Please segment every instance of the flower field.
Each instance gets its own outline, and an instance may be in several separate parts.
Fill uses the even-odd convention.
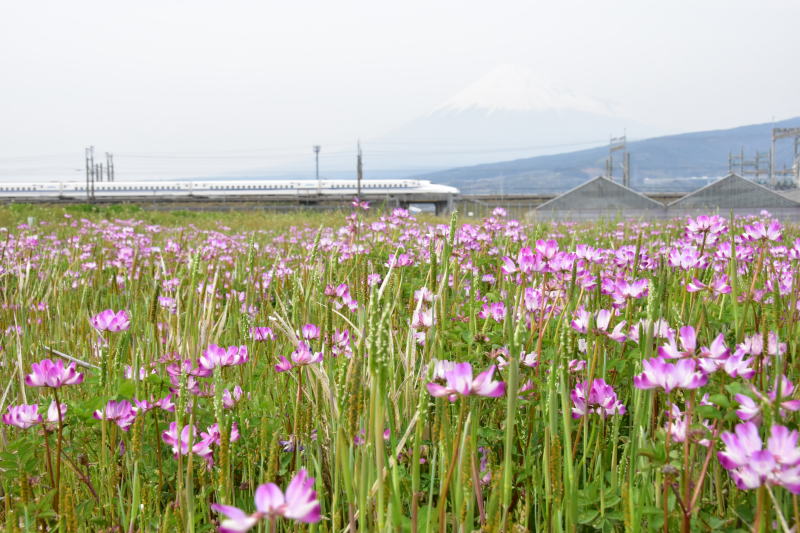
[[[0,522],[6,531],[114,532],[303,531],[315,532],[574,531],[796,531],[800,520],[800,377],[798,355],[800,229],[762,216],[732,219],[712,215],[671,221],[521,224],[499,209],[484,220],[419,221],[402,209],[381,215],[354,201],[353,211],[315,225],[258,229],[118,219],[65,215],[6,227],[0,234],[0,414]]]

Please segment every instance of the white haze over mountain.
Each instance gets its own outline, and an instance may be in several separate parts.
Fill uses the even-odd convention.
[[[529,157],[573,150],[607,143],[609,138],[632,133],[638,137],[655,133],[653,129],[626,117],[625,113],[612,104],[575,91],[540,72],[521,65],[503,64],[493,69],[436,107],[429,113],[396,129],[375,141],[375,146],[404,147],[404,153],[378,153],[370,160],[376,169],[442,168]]]
[[[521,65],[503,64],[492,70],[475,82],[460,91],[435,109],[432,113],[460,112],[470,110],[483,110],[490,113],[494,111],[546,111],[563,110],[612,115],[614,111],[610,105],[585,95],[577,94],[561,84],[557,85],[532,69]]]

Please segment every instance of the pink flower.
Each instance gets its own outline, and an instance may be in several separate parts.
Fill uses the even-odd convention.
[[[211,344],[203,352],[198,361],[198,365],[201,370],[210,371],[217,367],[223,367],[241,365],[249,360],[248,350],[246,346],[230,346],[226,348],[221,347],[215,344]]]
[[[643,372],[633,378],[634,386],[640,389],[662,388],[668,393],[677,388],[694,389],[704,386],[709,379],[706,375],[696,370],[697,364],[694,359],[680,359],[674,365],[666,362],[662,356],[642,361]]]
[[[206,431],[200,433],[201,441],[199,442],[204,442],[209,445],[213,444],[220,445],[222,437],[217,424],[213,424],[208,427]],[[229,442],[235,442],[239,440],[240,436],[238,428],[238,424],[234,422],[231,426],[229,438]]]
[[[481,310],[478,314],[478,317],[484,319],[491,318],[497,322],[501,322],[504,320],[506,313],[506,308],[504,302],[495,302],[490,304],[484,304]]]
[[[670,433],[671,437],[674,442],[684,442],[687,436],[688,425],[685,416],[677,405],[673,404],[670,411],[667,414],[666,430]],[[709,446],[711,441],[708,439],[705,438],[697,440],[698,444],[706,447]],[[705,428],[709,430],[712,429],[709,421],[705,420],[702,423]],[[700,405],[713,405],[709,402],[701,401]]]
[[[795,387],[787,377],[782,375],[779,382],[776,378],[774,388],[767,393],[766,396],[751,386],[752,391],[756,398],[761,403],[769,407],[779,402],[779,410],[778,412],[781,417],[785,416],[786,411],[796,411],[800,410],[800,400],[791,400]],[[752,420],[757,423],[761,422],[760,405],[756,401],[748,396],[741,394],[736,394],[734,398],[741,405],[736,412],[740,419],[744,421],[748,421]],[[780,394],[777,388],[780,382]]]
[[[343,355],[348,358],[352,357],[353,353],[350,343],[350,334],[348,329],[344,329],[342,330],[334,330],[332,337],[332,344],[331,351],[333,356]]]
[[[178,454],[185,455],[189,455],[189,441],[193,440],[197,442],[194,438],[196,435],[196,430],[195,426],[184,425],[181,430],[180,435],[178,435],[177,426],[176,422],[171,422],[168,430],[162,432],[162,439],[164,442],[172,447],[173,454],[178,455]]]
[[[615,303],[621,304],[628,299],[640,299],[647,295],[649,286],[649,279],[641,279],[629,281],[623,279],[617,281],[616,284],[615,289],[612,295],[615,300]]]
[[[470,363],[457,363],[443,374],[446,381],[446,386],[433,382],[427,384],[428,392],[435,397],[447,397],[452,402],[456,400],[459,395],[467,396],[472,395],[491,397],[498,397],[503,395],[505,390],[505,382],[491,381],[496,367],[493,365],[473,379],[473,371]]]
[[[256,341],[274,340],[275,336],[271,328],[267,327],[253,327],[249,329],[252,339]]]
[[[432,327],[434,323],[433,308],[430,309],[417,311],[413,315],[411,327],[415,329],[426,329]]]
[[[627,337],[622,331],[625,327],[626,323],[622,321],[617,324],[612,331],[608,332],[612,312],[605,309],[598,311],[595,317],[595,327],[594,332],[599,335],[604,335],[617,342],[624,343]],[[581,307],[576,313],[576,319],[571,322],[571,327],[580,333],[587,334],[591,317],[590,313]]]
[[[306,469],[301,469],[290,482],[285,495],[275,483],[262,484],[256,489],[255,498],[256,512],[250,515],[238,508],[231,506],[216,504],[212,504],[210,508],[228,517],[222,521],[219,529],[220,533],[239,533],[248,531],[264,518],[271,519],[282,517],[306,523],[316,523],[321,519],[320,512],[320,506],[316,493],[313,489],[315,479],[309,477]]]
[[[242,398],[243,392],[240,386],[236,384],[232,391],[225,389],[223,390],[222,401],[223,407],[228,409],[232,409]]]
[[[725,225],[725,220],[717,215],[708,216],[704,215],[700,215],[695,219],[689,218],[686,227],[688,233],[700,234],[709,233],[713,235],[722,233],[727,229]]]
[[[125,400],[119,401],[110,400],[106,405],[104,409],[94,411],[93,417],[98,420],[109,420],[115,422],[122,430],[127,431],[135,420],[136,415],[136,411],[129,402]]]
[[[696,333],[694,328],[690,326],[685,326],[680,328],[679,332],[679,336],[681,343],[681,348],[679,350],[674,334],[668,336],[668,344],[658,348],[658,356],[674,359],[694,356],[696,349]]]
[[[284,356],[280,356],[278,364],[274,365],[275,370],[278,372],[284,372],[289,370],[293,367],[289,360]]]
[[[588,381],[580,382],[571,392],[570,396],[574,405],[572,409],[572,414],[573,418],[580,418],[590,413],[594,413],[598,414],[604,418],[616,414],[625,414],[626,410],[625,406],[617,399],[617,396],[612,386],[608,384],[602,379],[594,379],[590,386]]]
[[[314,324],[305,324],[301,329],[301,335],[304,339],[309,340],[315,339],[319,337],[320,331],[318,327]]]
[[[568,371],[571,373],[576,373],[581,371],[585,369],[587,364],[586,360],[573,359],[568,362]]]
[[[8,406],[7,411],[2,417],[3,423],[21,428],[26,429],[39,424],[43,421],[42,417],[38,412],[38,404],[24,404],[16,406]]]
[[[717,296],[730,293],[732,289],[729,283],[728,275],[722,275],[715,278],[707,285],[695,278],[685,286],[688,292],[692,293],[706,290]]]
[[[37,363],[32,363],[32,373],[25,376],[25,384],[32,387],[39,387],[43,386],[51,388],[59,388],[65,385],[81,384],[85,376],[81,373],[77,372],[75,363],[70,363],[68,367],[64,368],[63,361],[59,360],[54,362],[49,359],[45,359]]]
[[[780,241],[782,229],[780,224],[777,220],[773,220],[767,227],[761,222],[757,222],[752,225],[745,225],[742,238],[747,241],[757,241],[761,240],[766,241]]]
[[[45,427],[49,430],[53,430],[59,421],[59,410],[62,421],[67,412],[67,405],[64,403],[56,404],[55,400],[53,400],[48,408],[45,420],[44,419]]]
[[[130,317],[127,311],[123,310],[116,312],[110,309],[107,309],[92,317],[90,321],[93,327],[99,331],[119,332],[128,330],[130,326]]]
[[[304,366],[321,362],[323,357],[321,352],[314,352],[306,342],[300,341],[296,350],[292,352],[291,357],[292,361],[291,363],[283,356],[279,356],[279,363],[275,367],[276,371],[280,372],[287,371],[296,366]]]
[[[720,436],[726,446],[725,450],[718,452],[718,458],[723,467],[727,469],[737,486],[743,490],[755,489],[765,484],[782,486],[795,494],[800,494],[800,449],[797,445],[798,433],[780,425],[772,425],[766,449],[763,449],[763,442],[759,434],[757,426],[751,422],[736,425],[734,433],[726,432]]]

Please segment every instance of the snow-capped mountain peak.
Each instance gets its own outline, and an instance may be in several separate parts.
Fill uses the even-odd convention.
[[[544,76],[525,66],[505,64],[495,68],[436,108],[433,113],[458,112],[468,110],[480,110],[489,113],[497,111],[576,111],[607,115],[613,114],[611,108],[599,100],[580,94],[547,80]]]

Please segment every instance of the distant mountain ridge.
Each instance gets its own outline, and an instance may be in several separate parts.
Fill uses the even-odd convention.
[[[465,87],[426,114],[399,126],[390,132],[373,140],[378,145],[407,148],[386,154],[370,152],[370,161],[374,168],[398,168],[411,165],[420,168],[444,168],[478,164],[491,161],[556,153],[562,150],[601,145],[611,132],[619,136],[625,131],[643,135],[654,134],[656,130],[635,121],[616,108],[613,104],[580,92],[557,80],[550,79],[544,72],[520,65],[500,65]]]
[[[639,190],[693,190],[728,172],[728,157],[730,152],[738,153],[744,147],[746,159],[752,159],[756,151],[769,151],[772,127],[800,127],[800,116],[777,122],[742,126],[729,129],[705,131],[657,137],[629,142],[627,146],[631,155],[632,187]],[[561,192],[576,186],[588,179],[604,173],[608,149],[604,146],[578,151],[455,168],[414,176],[458,187],[465,193],[489,193],[503,191],[507,193],[544,192]],[[789,142],[780,145],[775,158],[778,162],[790,160]],[[621,176],[621,168],[615,168],[615,176]]]

